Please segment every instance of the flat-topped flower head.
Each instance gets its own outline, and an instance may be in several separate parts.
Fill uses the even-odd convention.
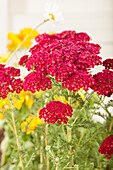
[[[44,90],[49,89],[52,82],[49,81],[48,76],[56,77],[55,78],[57,82],[62,82],[62,87],[66,87],[67,89],[75,92],[82,88],[87,91],[91,85],[92,86],[93,86],[95,81],[91,74],[89,74],[89,70],[95,66],[96,65],[100,65],[102,64],[101,59],[101,57],[97,55],[100,53],[100,46],[97,44],[90,43],[90,38],[86,33],[80,32],[82,33],[76,33],[75,31],[67,30],[69,31],[64,31],[60,33],[56,33],[51,35],[45,33],[43,34],[38,35],[35,39],[37,43],[37,44],[30,49],[30,56],[26,55],[21,58],[19,62],[19,64],[27,68],[28,71],[34,71],[34,72],[25,77],[24,86],[24,90],[32,90],[30,91],[34,92],[37,90]],[[36,78],[37,79],[39,80],[35,82]],[[42,76],[44,78],[39,78]],[[35,79],[33,78],[31,77],[35,77]]]
[[[105,66],[105,69],[113,69],[113,59],[109,59],[111,58],[104,60],[103,62],[103,66]]]
[[[107,159],[111,159],[112,156],[111,156],[113,153],[113,135],[109,135],[111,136],[106,137],[102,143],[98,151],[99,153],[104,154],[106,155]]]
[[[44,120],[45,122],[54,124],[56,121],[59,125],[60,124],[63,122],[65,124],[67,124],[68,119],[67,116],[72,117],[72,114],[73,110],[71,106],[67,103],[68,104],[65,104],[59,101],[52,101],[45,106],[47,107],[44,107],[44,108],[40,110],[39,114],[39,118],[44,118]]]
[[[0,97],[4,98],[3,99],[7,97],[8,93],[10,92],[14,93],[12,92],[16,91],[16,93],[20,93],[23,87],[23,81],[19,78],[18,78],[20,75],[20,70],[13,67],[5,67],[5,65],[0,64]]]
[[[112,95],[113,91],[113,71],[109,70],[103,70],[103,71],[98,73],[94,75],[93,76],[93,77],[95,81],[94,85],[90,87],[95,91],[96,92],[98,93],[96,94],[103,95],[110,97]]]

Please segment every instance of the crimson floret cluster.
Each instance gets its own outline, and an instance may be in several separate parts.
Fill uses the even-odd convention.
[[[111,58],[104,60],[103,62],[103,66],[105,66],[105,69],[113,69],[113,59],[109,59]]]
[[[1,64],[0,65],[0,97],[4,98],[2,99],[6,98],[9,92],[13,92],[12,93],[16,91],[16,93],[20,93],[21,89],[22,91],[23,85],[23,81],[19,78],[16,77],[20,76],[20,70],[13,67],[6,67],[5,69],[5,65]]]
[[[98,151],[99,153],[104,154],[106,155],[107,159],[111,159],[112,156],[111,156],[113,153],[113,135],[109,135],[111,136],[106,137],[102,143]]]
[[[103,71],[98,73],[94,75],[93,76],[94,79],[96,83],[92,86],[90,87],[96,92],[98,93],[96,94],[103,95],[110,97],[112,95],[113,91],[113,71],[109,70],[105,70],[107,69],[103,70]]]
[[[90,68],[92,68],[96,65],[98,65],[102,64],[100,55],[99,57],[98,55],[100,50],[100,46],[97,44],[90,43],[90,37],[85,33],[77,33],[74,31],[62,31],[64,32],[60,33],[49,35],[45,33],[37,36],[35,39],[37,43],[37,44],[30,49],[31,54],[30,56],[26,55],[21,58],[19,62],[19,64],[26,67],[28,71],[34,70],[35,73],[33,74],[32,75],[34,78],[39,77],[43,77],[43,79],[38,78],[38,83],[36,83],[34,79],[33,83],[28,80],[32,78],[31,77],[31,73],[27,75],[27,79],[25,76],[25,82],[24,80],[23,86],[24,90],[28,90],[33,89],[31,90],[35,92],[34,88],[35,89],[39,90],[40,89],[44,90],[48,88],[49,90],[50,86],[50,79],[47,79],[48,75],[55,77],[56,81],[60,82],[62,83],[62,87],[66,87],[66,88],[75,92],[79,90],[82,86],[86,90],[88,90],[89,86],[93,85],[94,84],[94,80],[92,76],[89,72]],[[43,83],[44,84],[44,88],[42,88],[42,87]],[[41,86],[40,88],[39,85],[41,82]]]
[[[45,118],[44,119],[45,122],[54,124],[56,121],[59,125],[60,124],[63,122],[65,124],[67,124],[68,119],[67,116],[72,117],[72,114],[73,110],[71,106],[67,103],[68,104],[65,104],[59,101],[52,101],[45,106],[47,107],[44,107],[44,108],[40,110],[39,115],[40,120],[41,118]]]

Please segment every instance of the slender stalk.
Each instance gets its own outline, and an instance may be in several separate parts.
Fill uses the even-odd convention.
[[[29,38],[31,34],[41,26],[48,21],[50,20],[48,19],[45,20],[38,25],[32,30],[30,34],[29,33],[27,37],[25,37],[25,38],[18,46],[12,53],[10,57],[7,61],[6,64],[9,64],[11,60],[15,54],[21,47],[24,42]]]
[[[56,168],[55,170],[60,170],[58,169],[59,167],[59,163],[58,165],[57,163]]]
[[[69,154],[72,155],[72,148],[73,147],[69,146]],[[71,159],[70,165],[72,168],[73,164],[73,156]]]
[[[41,136],[41,141],[40,154],[40,158],[41,170],[43,170],[43,136]]]
[[[110,132],[111,132],[113,124],[113,116],[110,124],[109,131]]]
[[[106,112],[106,114],[107,112],[110,117],[111,115],[111,113],[107,110],[109,109],[105,108],[101,103],[100,105]]]
[[[0,170],[1,170],[1,168],[2,156],[1,143],[0,144]]]
[[[86,105],[87,105],[88,101],[86,101],[82,108],[76,117],[74,121],[71,126],[73,127],[75,123],[79,117],[79,116],[82,112]]]
[[[104,158],[104,155],[102,155],[101,158],[100,166],[100,170],[102,170],[102,162]]]
[[[67,127],[67,129],[68,141],[70,144],[71,140],[71,128]],[[72,152],[72,148],[73,147],[69,146],[69,153],[71,156]],[[71,105],[71,97],[68,97],[68,104]],[[73,157],[70,162],[70,165],[72,168],[73,164]],[[70,91],[68,89],[68,96],[70,96]]]
[[[62,127],[64,135],[66,141],[68,142],[67,136],[64,128],[64,125],[62,125]]]
[[[45,144],[47,148],[48,142],[48,137],[47,139],[48,129],[48,125],[46,125],[45,130]],[[46,156],[47,166],[47,170],[49,170],[49,156],[47,152],[46,151]]]
[[[20,152],[20,145],[19,138],[17,132],[16,123],[15,122],[14,113],[12,111],[11,113],[13,124],[14,130],[17,142],[18,149],[20,161],[21,163],[21,164],[23,170],[24,168],[23,160]]]
[[[83,138],[86,131],[86,130],[85,128],[81,136],[77,145],[74,150],[75,153],[80,144],[82,139]]]
[[[90,118],[90,121],[92,119],[95,113],[98,108],[98,104]]]

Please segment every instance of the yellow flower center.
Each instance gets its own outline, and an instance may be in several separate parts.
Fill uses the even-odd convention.
[[[55,21],[55,18],[53,14],[51,13],[49,13],[49,16],[51,16],[51,20]]]

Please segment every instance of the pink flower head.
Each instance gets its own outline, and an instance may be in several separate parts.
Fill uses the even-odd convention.
[[[28,56],[23,56],[20,60],[19,64],[26,67],[28,71],[34,70],[35,71],[34,75],[37,74],[37,77],[40,77],[40,75],[45,74],[45,78],[49,75],[53,77],[55,77],[56,81],[61,82],[62,82],[62,87],[65,87],[74,91],[77,91],[74,89],[79,89],[82,87],[86,90],[88,90],[89,86],[94,84],[94,80],[92,76],[87,72],[96,65],[100,65],[102,64],[101,59],[101,57],[97,55],[100,53],[100,46],[97,44],[90,43],[90,38],[86,33],[80,32],[82,33],[76,33],[75,31],[67,30],[69,31],[64,31],[60,33],[49,35],[45,33],[37,36],[35,39],[37,43],[37,44],[30,49],[31,56],[30,54],[29,58]],[[27,77],[25,77],[24,86],[25,89],[27,89],[29,85],[29,90],[32,89],[32,91],[36,90],[39,85],[38,84],[44,84],[44,88],[41,86],[42,87],[44,91],[45,87],[45,83],[42,83],[42,79],[38,78],[38,83],[37,86],[35,80],[31,79],[33,82],[32,84],[31,80],[28,84],[28,77],[32,75],[31,74]],[[80,77],[76,75],[79,73]],[[68,80],[70,80],[70,84],[69,82]],[[81,75],[84,74],[86,75]]]
[[[105,69],[113,69],[113,59],[107,59],[103,61],[103,66],[105,66]]]
[[[28,59],[28,55],[24,55],[23,58],[22,56],[18,64],[22,66],[24,66],[26,63]]]
[[[3,99],[7,97],[8,93],[11,92],[13,93],[15,91],[18,93],[22,90],[23,86],[23,81],[21,79],[17,79],[18,76],[20,76],[20,70],[13,67],[6,67],[5,69],[5,65],[0,65],[0,97],[4,98]]]
[[[26,92],[27,90],[32,92],[33,93],[37,92],[35,91],[41,91],[39,90],[45,91],[47,89],[51,89],[52,87],[51,88],[51,83],[52,83],[49,77],[46,77],[46,76],[42,74],[38,74],[38,72],[32,72],[26,76],[25,79],[24,83],[23,84],[23,88]]]
[[[111,156],[113,153],[113,135],[109,135],[111,136],[106,137],[102,143],[98,151],[99,153],[104,154],[105,154],[108,159],[111,159],[112,156]]]
[[[20,78],[18,79],[13,79],[15,80],[11,83],[13,91],[16,91],[16,93],[20,93],[22,91],[23,87],[23,82]]]
[[[72,111],[73,113],[72,107],[68,104],[61,103],[60,101],[52,101],[45,106],[47,107],[44,107],[44,108],[40,110],[39,114],[40,116],[39,115],[40,120],[42,118],[44,118],[44,121],[48,123],[52,123],[54,124],[56,122],[59,124],[63,123],[62,122],[66,124],[67,124],[68,118],[65,116],[69,116],[72,117]]]
[[[100,72],[94,75],[93,74],[94,81],[95,79],[95,84],[92,86],[90,87],[95,91],[100,95],[104,95],[110,97],[112,95],[113,91],[113,71],[109,70],[103,70],[103,72]]]

